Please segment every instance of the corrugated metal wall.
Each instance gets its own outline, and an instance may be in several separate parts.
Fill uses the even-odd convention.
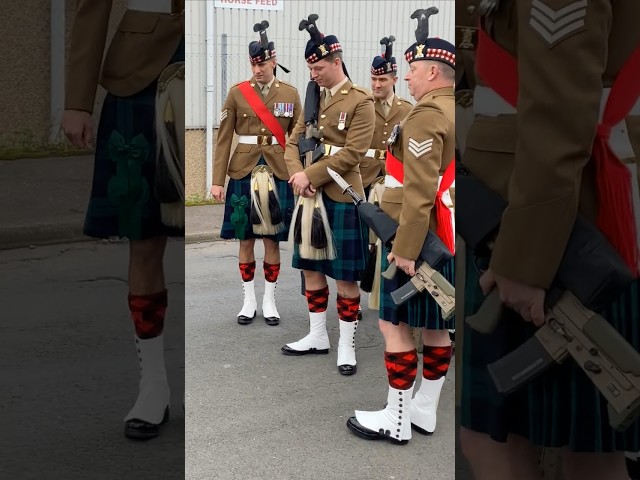
[[[403,58],[403,53],[415,40],[414,32],[418,22],[409,18],[416,9],[436,6],[441,11],[430,19],[430,34],[454,42],[455,0],[404,0],[393,2],[387,0],[353,1],[333,1],[279,0],[284,3],[283,11],[272,11],[216,8],[214,33],[215,55],[214,78],[214,123],[217,123],[222,104],[230,86],[251,77],[247,51],[249,42],[258,39],[252,25],[263,20],[269,21],[268,38],[275,43],[279,63],[291,70],[289,75],[278,69],[278,77],[296,86],[302,97],[309,77],[304,57],[304,48],[309,38],[308,32],[298,30],[299,21],[313,13],[320,15],[316,25],[323,33],[336,35],[345,49],[345,62],[351,78],[356,83],[369,88],[370,66],[372,58],[381,51],[380,37],[395,35],[394,55],[399,63],[399,77],[403,77],[409,67]],[[187,58],[186,113],[186,128],[205,128],[206,121],[206,1],[188,1],[186,11],[187,33],[186,54]],[[399,95],[411,100],[405,82],[401,79],[396,90]]]

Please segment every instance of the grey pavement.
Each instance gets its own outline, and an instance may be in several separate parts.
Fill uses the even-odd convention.
[[[398,446],[383,442],[370,442],[354,436],[344,425],[354,409],[377,410],[384,406],[388,385],[383,358],[383,340],[378,328],[375,312],[366,309],[357,334],[358,372],[353,378],[337,374],[335,348],[327,355],[311,357],[290,357],[280,354],[280,347],[305,335],[308,330],[306,300],[300,295],[298,271],[283,267],[277,289],[278,306],[282,321],[280,327],[267,326],[259,315],[250,326],[239,326],[235,320],[242,300],[238,268],[237,243],[229,241],[187,245],[185,254],[186,288],[185,308],[186,362],[186,480],[233,479],[345,479],[450,480],[454,478],[454,366],[447,378],[440,403],[437,432],[428,438],[416,433],[406,446]],[[329,334],[333,347],[337,346],[338,328],[335,307],[335,287],[330,283]],[[257,243],[256,293],[260,305],[263,290],[262,247]],[[285,247],[281,264],[290,265],[290,253]]]
[[[182,409],[184,379],[184,243],[170,240],[166,257],[166,272],[170,301],[165,328],[167,367],[172,393],[170,420],[159,438],[146,442],[127,440],[123,434],[123,418],[136,398],[139,372],[132,323],[128,312],[126,279],[128,248],[126,243],[89,242],[0,251],[0,286],[2,309],[0,320],[0,453],[0,478],[27,480],[153,480],[157,479],[176,480],[184,478],[184,414]]]

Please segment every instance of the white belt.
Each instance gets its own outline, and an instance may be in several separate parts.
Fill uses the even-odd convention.
[[[494,116],[506,114],[516,114],[517,110],[496,93],[494,90],[488,87],[477,85],[474,91],[473,104],[473,109],[475,114],[487,116]],[[628,116],[640,116],[640,99],[638,99],[632,109]],[[611,89],[606,87],[603,91],[601,106],[605,105]]]
[[[384,182],[385,188],[398,188],[403,187],[403,184],[399,182],[396,178],[390,175],[385,175],[385,179]],[[449,189],[443,193],[443,199],[448,207],[450,202],[453,207],[449,193]],[[438,181],[438,187],[439,189],[443,178],[443,176],[439,176]],[[455,179],[454,181],[450,188],[455,188]]]
[[[243,144],[260,145],[272,145],[277,144],[276,136],[266,136],[260,135],[258,136],[254,135],[250,136],[244,135],[240,135],[238,141]],[[270,143],[265,143],[264,140],[270,141]]]
[[[376,158],[381,160],[385,158],[384,155],[385,152],[386,154],[386,150],[369,149],[366,153],[365,156],[367,157],[376,159]],[[383,152],[383,153],[382,155],[378,152]]]
[[[159,13],[172,13],[172,0],[128,0],[127,4],[127,8],[131,10]]]
[[[333,155],[342,149],[343,147],[336,146],[324,143],[325,153],[325,155]]]
[[[488,87],[477,85],[474,91],[474,98],[473,103],[474,114],[486,116],[511,115],[516,114],[517,110],[509,104],[492,89]],[[622,160],[632,158],[635,156],[629,137],[626,120],[623,120],[612,128],[609,140],[609,145],[618,158]],[[599,122],[601,120],[603,110],[611,90],[610,88],[604,88],[601,99],[600,106]],[[629,116],[640,116],[640,99],[638,99],[630,111]]]

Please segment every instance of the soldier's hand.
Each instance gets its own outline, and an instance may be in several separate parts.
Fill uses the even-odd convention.
[[[414,276],[416,274],[415,267],[415,260],[409,260],[405,258],[392,254],[394,253],[389,253],[387,257],[389,263],[392,263],[395,259],[396,267],[401,270],[405,273],[410,276]]]
[[[303,171],[293,174],[288,182],[291,185],[294,195],[300,196],[304,196],[305,191],[311,184],[306,173]]]
[[[75,110],[66,110],[63,112],[62,127],[65,135],[74,146],[78,148],[89,148],[93,146],[94,132],[94,123],[90,112]]]
[[[216,201],[220,202],[225,200],[225,196],[224,187],[222,186],[216,185],[212,185],[210,189],[210,192],[212,196]]]
[[[495,274],[490,268],[482,276],[479,281],[480,286],[484,294],[488,295],[494,288],[498,288],[500,299],[503,304],[515,311],[526,321],[532,322],[537,326],[542,326],[545,321],[544,306],[545,290],[517,282]]]
[[[310,185],[302,192],[301,196],[305,198],[310,198],[314,196],[316,192],[316,189],[311,185]]]

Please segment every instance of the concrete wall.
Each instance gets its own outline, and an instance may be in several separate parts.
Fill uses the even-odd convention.
[[[2,115],[0,115],[0,147],[9,146],[36,146],[48,143],[51,120],[50,104],[51,100],[50,84],[51,80],[50,59],[51,55],[50,34],[50,1],[34,0],[22,0],[18,2],[3,2],[3,13],[0,19],[0,30],[4,39],[0,44],[0,57],[3,61],[3,66],[0,70],[0,97],[2,101]],[[75,4],[75,0],[65,0],[67,46],[71,29]],[[123,13],[123,0],[114,0],[110,36],[114,31],[116,22]],[[95,115],[99,115],[99,107],[105,95],[101,88],[96,103],[98,107]]]

